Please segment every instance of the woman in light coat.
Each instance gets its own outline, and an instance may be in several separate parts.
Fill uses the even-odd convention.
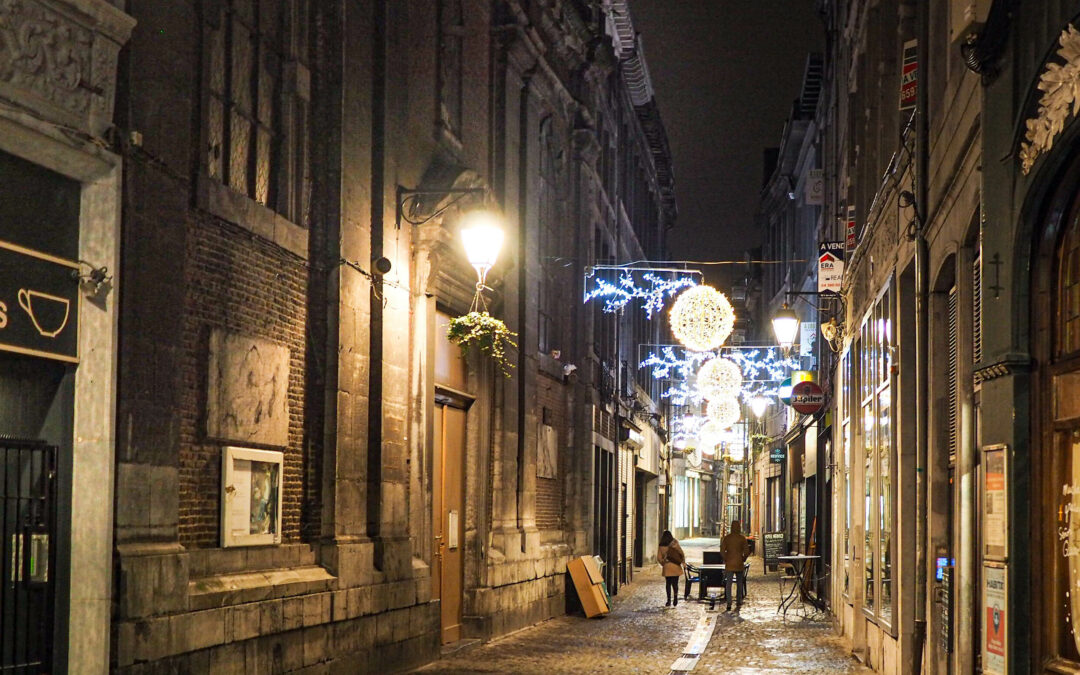
[[[670,531],[664,531],[660,539],[657,560],[662,566],[662,573],[665,578],[667,599],[665,606],[678,606],[678,582],[683,573],[683,566],[685,562],[685,555],[681,547]]]

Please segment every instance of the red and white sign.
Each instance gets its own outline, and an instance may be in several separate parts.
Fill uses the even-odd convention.
[[[818,288],[819,294],[824,293],[835,295],[841,291],[843,279],[845,251],[846,242],[836,241],[827,241],[819,243]]]
[[[983,673],[990,675],[1004,675],[1008,672],[1009,650],[1007,627],[1008,605],[1007,568],[1001,563],[983,563],[983,603],[985,614],[985,624],[983,629],[982,661]]]
[[[854,251],[857,245],[857,234],[855,208],[854,204],[847,207],[846,236],[846,248],[848,252]]]
[[[802,414],[813,414],[819,411],[823,407],[825,399],[822,389],[815,382],[805,381],[797,384],[792,388],[791,397],[791,407],[796,411]]]
[[[917,40],[912,40],[904,43],[903,47],[899,110],[901,111],[912,110],[916,107],[918,63]]]

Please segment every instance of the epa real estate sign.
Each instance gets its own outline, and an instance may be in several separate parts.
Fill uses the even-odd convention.
[[[839,294],[842,284],[845,261],[845,242],[837,241],[828,241],[819,243],[818,284],[818,293]]]

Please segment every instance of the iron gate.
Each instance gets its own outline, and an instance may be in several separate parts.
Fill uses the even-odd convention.
[[[57,447],[41,442],[0,437],[0,566],[4,570],[0,590],[0,674],[29,675],[50,672],[53,630],[54,596],[53,578],[56,519],[56,473]]]

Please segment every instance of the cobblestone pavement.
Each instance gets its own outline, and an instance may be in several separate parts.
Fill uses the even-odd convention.
[[[424,674],[459,675],[470,673],[560,674],[611,673],[644,673],[666,675],[682,651],[707,605],[681,600],[676,608],[664,608],[664,583],[657,564],[636,572],[633,583],[620,588],[610,615],[589,621],[579,616],[561,616],[491,642],[452,654],[417,671]],[[776,573],[763,578],[760,559],[754,559],[746,601],[739,615],[724,613],[722,603],[718,603],[717,624],[711,642],[691,675],[710,673],[870,673],[850,657],[827,621],[785,621],[775,612],[780,599]],[[690,562],[700,561],[703,548],[720,543],[714,539],[697,539],[683,543]]]

